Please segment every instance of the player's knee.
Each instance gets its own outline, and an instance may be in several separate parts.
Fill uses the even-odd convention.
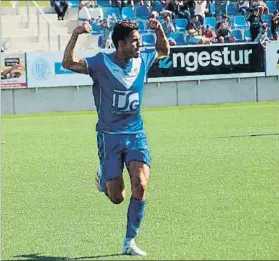
[[[120,196],[118,197],[111,197],[110,199],[113,204],[119,204],[123,202],[124,198],[125,197]]]
[[[119,204],[124,201],[125,197],[125,190],[124,190],[120,193],[121,192],[113,193],[108,193],[109,195],[108,194],[110,201],[111,199],[111,202],[115,204]]]

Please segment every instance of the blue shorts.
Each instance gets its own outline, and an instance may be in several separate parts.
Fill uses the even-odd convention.
[[[100,166],[102,174],[104,180],[111,180],[116,178],[122,175],[124,164],[127,166],[130,161],[138,161],[143,162],[149,166],[151,161],[149,149],[147,145],[147,138],[145,133],[131,134],[116,134],[98,133],[97,135],[98,153],[100,161]]]

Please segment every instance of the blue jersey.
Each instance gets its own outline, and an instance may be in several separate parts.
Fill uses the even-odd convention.
[[[156,52],[154,49],[150,49],[141,52],[139,58],[131,58],[127,64],[122,63],[117,59],[116,52],[110,53],[105,53],[101,52],[94,56],[86,59],[88,73],[94,81],[93,88],[93,94],[98,116],[98,120],[96,128],[98,132],[117,134],[126,134],[143,132],[143,121],[140,112],[144,83],[149,69],[156,59]]]

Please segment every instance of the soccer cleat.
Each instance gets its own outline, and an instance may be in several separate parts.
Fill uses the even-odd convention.
[[[145,256],[148,255],[144,251],[137,247],[134,239],[130,239],[132,240],[126,241],[124,243],[122,254],[125,255],[141,256]]]
[[[101,180],[101,176],[102,174],[100,166],[99,167],[99,168],[96,175],[95,180],[95,185],[98,191],[100,192],[104,192],[103,188],[102,187]]]

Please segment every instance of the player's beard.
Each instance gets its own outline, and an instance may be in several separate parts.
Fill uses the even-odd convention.
[[[138,58],[140,54],[140,49],[138,48],[137,47],[134,51],[134,58]]]

